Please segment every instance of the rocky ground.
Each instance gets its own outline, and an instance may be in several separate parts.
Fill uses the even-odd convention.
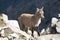
[[[21,33],[15,33],[15,32],[13,32],[12,30],[10,30],[10,28],[4,29],[4,34],[3,34],[3,32],[2,32],[2,36],[0,37],[0,40],[60,40],[60,34],[48,34],[48,35],[41,35],[41,36],[37,36],[35,35],[35,37],[34,38],[28,34],[23,31],[20,30]],[[3,31],[3,30],[2,30]],[[4,35],[5,34],[5,35]]]
[[[3,20],[1,20],[1,18],[0,18],[0,40],[60,40],[60,34],[49,34],[47,35],[45,34],[46,31],[43,30],[40,34],[41,34],[40,36],[37,35],[37,32],[35,30],[33,34],[34,34],[34,37],[31,36],[31,31],[30,30],[28,30],[28,33],[25,32],[21,30],[20,29],[18,22],[17,20],[5,20],[5,21],[3,21],[4,19],[7,19],[7,18],[5,18],[5,16],[4,15],[2,16]],[[56,24],[57,25],[57,28],[56,28],[57,32],[60,32],[59,28],[60,29],[60,21]],[[41,34],[42,33],[42,34]]]
[[[33,39],[27,39],[23,36],[21,36],[17,39],[18,38],[12,38],[10,39],[6,37],[0,37],[0,40],[56,40],[60,40],[60,34],[52,34],[48,35],[44,35]]]
[[[60,40],[60,34],[52,34],[48,35],[44,35],[39,37],[38,40]]]
[[[9,24],[4,26],[5,27],[0,27],[0,35],[1,33],[0,37],[1,35],[0,40],[60,40],[60,34],[51,34],[38,36],[36,32],[35,31],[34,37],[32,37],[30,32],[30,30],[28,34],[25,32],[21,30],[20,29],[18,24],[16,20],[9,20],[7,24]],[[60,32],[60,30],[59,31],[58,29],[60,29],[60,28],[58,25],[57,30],[58,32]],[[59,25],[60,21],[58,24]],[[13,25],[12,26],[12,24],[13,24]],[[15,25],[16,25],[16,26],[15,27]]]

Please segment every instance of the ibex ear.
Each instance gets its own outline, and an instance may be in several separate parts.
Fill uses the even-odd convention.
[[[37,8],[37,12],[41,9]]]
[[[41,9],[43,10],[44,9],[43,5]]]

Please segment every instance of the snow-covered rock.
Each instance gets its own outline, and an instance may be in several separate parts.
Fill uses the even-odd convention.
[[[41,33],[39,34],[41,35],[45,35],[46,33],[45,29],[42,29]]]
[[[5,23],[7,24],[3,27],[0,27],[1,33],[2,34],[4,35],[4,33],[6,37],[7,36],[10,34],[15,33],[13,32],[19,33],[20,31],[19,24],[18,26],[18,21],[14,20],[9,20]],[[4,31],[3,32],[3,30],[4,30]]]
[[[54,17],[53,17],[51,21],[51,25],[52,27],[56,24],[57,24],[58,19]]]
[[[28,39],[32,36],[29,35],[25,32],[21,30],[20,29],[18,23],[18,21],[16,20],[8,20],[7,23],[9,29],[10,29],[15,33],[23,35]]]
[[[20,28],[17,20],[8,20],[7,23],[9,25],[13,28],[15,28],[19,30],[20,30]]]
[[[57,32],[59,32],[60,34],[60,21],[56,24],[57,28],[56,26]]]
[[[52,26],[56,25],[56,29],[58,33],[59,32],[60,34],[60,19],[58,19],[54,17],[53,16],[52,21],[51,27]]]

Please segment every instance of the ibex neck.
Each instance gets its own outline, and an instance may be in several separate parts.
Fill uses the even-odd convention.
[[[34,15],[37,20],[42,18],[39,16],[37,15],[39,14],[36,14]]]
[[[38,14],[33,15],[35,16],[36,23],[35,26],[38,27],[41,22],[41,17],[38,16]]]
[[[36,22],[35,26],[38,27],[41,22],[41,18],[36,17],[35,20],[36,18]]]

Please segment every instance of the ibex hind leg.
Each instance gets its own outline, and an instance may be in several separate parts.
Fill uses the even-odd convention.
[[[28,27],[24,26],[26,25],[21,24],[21,30],[25,31],[27,34],[28,30]]]
[[[28,33],[28,27],[25,27],[25,32]]]
[[[25,26],[22,24],[20,24],[20,29],[23,31],[25,31]]]

